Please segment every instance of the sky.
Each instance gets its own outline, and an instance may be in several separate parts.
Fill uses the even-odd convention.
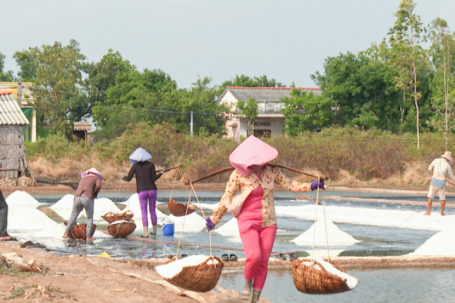
[[[51,0],[26,0],[16,1],[0,0],[0,52],[7,56],[5,70],[19,71],[13,57],[13,52],[59,41],[66,45],[70,39],[78,40],[83,53],[89,61],[98,61],[111,49],[120,53],[140,70],[147,69],[161,69],[175,79],[180,88],[188,88],[200,77],[211,77],[214,84],[219,84],[238,75],[257,76],[265,75],[289,86],[293,82],[300,87],[316,87],[309,75],[322,70],[325,58],[350,51],[355,53],[367,49],[371,44],[381,42],[395,22],[394,13],[398,7],[400,0],[280,0],[122,0],[85,0],[73,1]],[[416,11],[426,24],[439,17],[448,21],[449,27],[455,30],[455,0],[416,0],[417,6]]]

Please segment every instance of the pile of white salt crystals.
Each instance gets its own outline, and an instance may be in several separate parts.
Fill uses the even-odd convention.
[[[357,279],[351,276],[346,273],[340,271],[331,264],[330,263],[325,261],[321,258],[315,258],[314,260],[320,263],[328,272],[341,278],[346,280],[346,283],[350,290],[352,290],[357,286],[360,281]],[[321,270],[321,268],[316,263],[312,266],[312,262],[302,262],[303,265],[310,267],[313,267],[314,269]]]
[[[202,255],[195,255],[180,259],[167,264],[155,267],[155,271],[164,279],[170,279],[181,273],[184,267],[193,266],[199,265],[207,260],[210,256]],[[212,259],[205,263],[209,265],[214,264],[218,264],[218,261],[216,259]]]

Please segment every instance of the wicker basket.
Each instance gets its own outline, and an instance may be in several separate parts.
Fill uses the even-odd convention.
[[[69,232],[68,237],[72,239],[85,240],[86,238],[86,232],[87,224],[82,224],[76,223],[72,228],[70,234]],[[92,237],[96,229],[96,224],[93,224],[92,233],[91,237]]]
[[[116,238],[119,238],[126,237],[133,233],[136,228],[136,223],[135,225],[134,220],[127,222],[122,222],[114,224],[111,224],[107,226],[107,230],[109,234]]]
[[[221,274],[223,266],[223,262],[219,258],[215,257],[208,257],[207,260],[198,265],[192,266],[188,266],[184,267],[180,273],[173,277],[169,279],[164,279],[168,282],[178,287],[188,290],[198,292],[207,292],[213,289],[217,284]],[[212,258],[217,260],[219,264],[207,264]]]
[[[170,210],[171,214],[177,217],[185,216],[185,214],[189,215],[190,214],[197,210],[197,206],[193,204],[185,204],[187,205],[174,201],[176,200],[170,199],[167,202],[169,210]],[[188,210],[187,212],[187,208],[188,206]]]
[[[319,262],[313,261],[322,269],[320,270],[302,264],[302,262],[313,262],[309,259],[297,259],[293,261],[293,278],[295,287],[301,292],[309,294],[332,294],[344,292],[350,290],[346,282],[346,280],[330,273]],[[328,261],[340,271],[345,272],[338,264],[333,261]]]
[[[110,212],[102,216],[101,217],[106,221],[109,223],[111,223],[117,221],[123,220],[127,221],[131,221],[134,215],[134,214],[132,211],[128,210],[128,211],[121,213],[114,213]]]

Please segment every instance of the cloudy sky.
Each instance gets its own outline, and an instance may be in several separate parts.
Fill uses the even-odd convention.
[[[356,52],[366,49],[373,43],[381,41],[395,21],[393,14],[398,8],[399,0],[239,0],[224,1],[220,0],[81,0],[77,1],[45,0],[4,1],[0,2],[0,50],[6,57],[6,70],[12,70],[16,73],[18,69],[12,56],[16,51],[59,41],[65,44],[71,39],[76,39],[80,44],[82,51],[90,61],[98,61],[110,48],[119,52],[139,69],[160,69],[171,75],[181,87],[188,87],[199,77],[210,76],[216,85],[237,75],[259,76],[264,74],[288,85],[294,81],[297,86],[315,86],[309,75],[318,70],[322,70],[324,58],[348,51]],[[417,13],[421,15],[423,22],[428,23],[437,17],[444,18],[455,31],[455,0],[417,0]]]

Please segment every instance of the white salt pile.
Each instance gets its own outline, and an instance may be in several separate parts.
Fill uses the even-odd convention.
[[[227,222],[220,227],[214,230],[214,232],[216,232],[222,235],[229,236],[235,236],[240,237],[239,231],[238,222],[237,218],[233,218]]]
[[[359,281],[359,280],[347,274],[340,271],[331,264],[330,263],[325,261],[321,258],[316,258],[315,260],[321,264],[326,270],[332,274],[337,276],[343,279],[346,279],[347,286],[352,290],[358,285]],[[302,264],[306,266],[312,266],[311,262],[303,262]],[[321,270],[321,269],[316,263],[313,267],[314,269]]]
[[[72,209],[73,205],[74,195],[70,194],[68,194],[64,196],[58,201],[53,205],[50,208],[53,210],[61,209],[65,209],[67,208]]]
[[[155,271],[162,277],[166,279],[170,279],[178,274],[182,271],[183,267],[192,266],[198,265],[206,261],[210,257],[203,255],[196,255],[192,256],[177,260],[167,264],[155,267]],[[218,264],[218,261],[216,259],[212,259],[207,262],[207,264]]]
[[[109,212],[118,213],[122,211],[113,203],[113,201],[107,198],[98,198],[100,199],[95,199],[94,203],[95,209],[95,213],[99,212],[105,214]]]
[[[206,228],[206,223],[205,219],[201,216],[194,212],[186,217],[186,221],[185,216],[180,217],[176,217],[173,215],[169,216],[171,220],[175,223],[175,232],[181,232],[184,220],[185,222],[184,228],[183,232],[198,232]]]
[[[455,255],[455,242],[453,239],[454,233],[455,235],[455,230],[450,228],[437,233],[430,238],[410,255],[440,255],[447,256],[451,255],[451,256]]]
[[[8,229],[37,229],[41,230],[46,228],[50,226],[55,226],[56,222],[51,219],[42,212],[34,208],[27,208],[18,212],[8,220]]]
[[[34,198],[31,195],[24,191],[15,191],[6,198],[6,201],[8,205],[21,205],[38,206],[41,204]]]
[[[138,193],[135,193],[131,195],[126,201],[118,203],[121,204],[126,205],[131,204],[135,204],[140,205]],[[165,202],[158,202],[157,200],[156,205],[162,204]]]
[[[326,235],[326,229],[325,225],[324,220],[319,220],[314,224],[305,232],[296,238],[290,241],[298,245],[306,245],[311,246],[313,243],[313,237],[314,239],[314,246],[327,246]],[[328,242],[329,246],[341,246],[352,245],[359,242],[347,233],[342,231],[331,221],[327,220],[327,230]],[[314,229],[316,225],[316,233],[314,236]]]
[[[64,220],[69,220],[70,216],[71,216],[72,210],[71,208],[61,208],[63,209],[58,209],[52,210],[56,213]],[[79,214],[78,218],[85,217],[86,217],[86,215],[85,210],[82,210]]]
[[[64,224],[62,223],[55,223],[55,225],[50,225],[38,233],[33,235],[33,237],[42,238],[61,238],[64,233],[66,228]]]

